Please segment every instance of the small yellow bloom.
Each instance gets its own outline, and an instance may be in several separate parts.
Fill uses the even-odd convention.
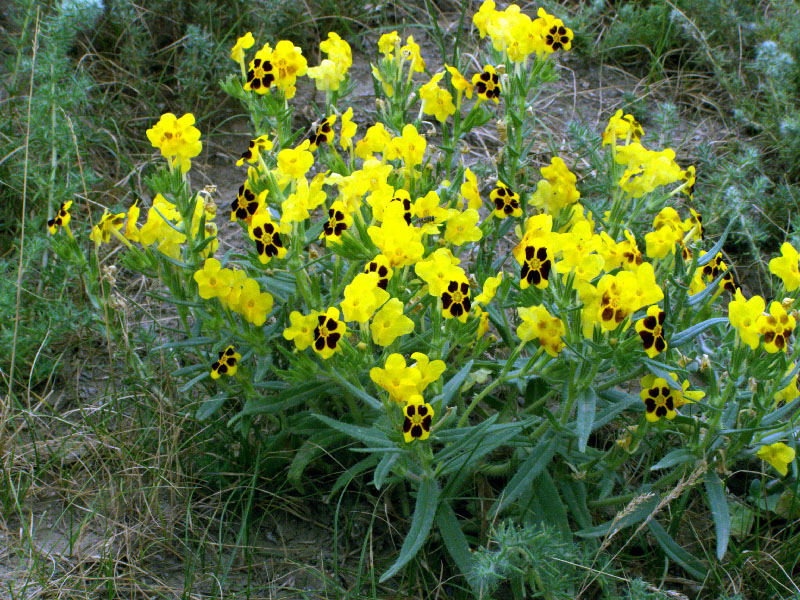
[[[391,298],[374,316],[370,326],[373,342],[378,345],[386,347],[390,345],[399,337],[411,333],[414,328],[414,322],[409,318],[403,314],[403,304],[398,298]]]
[[[455,212],[457,213],[448,219],[444,237],[446,241],[458,246],[468,242],[475,242],[480,240],[483,234],[477,223],[480,217],[478,211],[470,208],[462,212]]]
[[[230,58],[235,61],[243,64],[244,60],[244,50],[250,48],[254,45],[255,41],[251,32],[247,32],[244,36],[238,38],[231,52]]]
[[[341,149],[346,150],[353,148],[352,140],[357,130],[357,124],[352,121],[353,115],[353,108],[349,107],[342,115],[341,125],[340,140],[339,142]]]
[[[242,358],[241,354],[235,351],[234,346],[230,345],[220,352],[218,360],[213,363],[212,366],[210,375],[212,379],[219,379],[221,375],[225,375],[232,376],[236,374],[237,370],[237,362]]]
[[[796,453],[794,449],[782,442],[778,442],[769,445],[763,446],[757,451],[756,456],[761,459],[767,462],[777,470],[782,476],[786,476],[788,472],[788,465],[794,461]]]
[[[769,264],[769,271],[781,278],[787,291],[791,292],[800,287],[800,273],[798,266],[800,256],[791,244],[785,242],[781,247],[781,252],[782,256],[772,259]]]
[[[179,118],[171,113],[164,113],[156,125],[145,131],[153,147],[159,148],[162,154],[169,162],[170,168],[180,167],[182,173],[187,173],[191,166],[191,158],[199,155],[202,149],[201,134],[199,130],[193,126],[195,122],[194,114],[188,113]]]
[[[391,400],[398,402],[403,402],[418,393],[418,386],[422,379],[422,375],[418,369],[407,366],[405,358],[401,354],[393,353],[387,357],[384,367],[373,367],[370,372],[370,378],[377,385],[388,392]]]
[[[93,229],[90,235],[90,239],[98,245],[102,243],[109,243],[112,234],[112,230],[119,231],[123,226],[126,213],[122,213],[114,214],[105,212],[101,220]]]
[[[379,40],[378,45],[379,51],[387,58],[393,58],[393,51],[399,47],[400,43],[400,38],[397,31],[393,31],[382,35]]]
[[[72,204],[72,200],[68,200],[60,205],[60,207],[57,213],[53,218],[48,220],[48,229],[50,234],[55,234],[59,227],[64,227],[69,224],[71,217],[69,211]]]
[[[193,277],[198,285],[198,292],[201,298],[206,299],[210,299],[216,297],[223,299],[227,298],[231,291],[233,282],[233,272],[229,269],[223,269],[219,260],[214,258],[210,258],[205,261],[203,268],[195,272]]]
[[[409,443],[415,440],[426,440],[430,434],[431,425],[434,412],[430,404],[426,403],[421,395],[413,395],[408,400],[404,410],[403,434],[405,443]]]
[[[326,360],[332,356],[336,351],[340,351],[340,343],[346,332],[346,327],[345,323],[339,320],[339,310],[334,307],[329,307],[325,313],[318,313],[317,320],[317,324],[313,332],[313,350],[319,354],[321,358]]]
[[[267,315],[272,311],[273,302],[273,298],[271,294],[265,292],[261,292],[258,282],[253,279],[246,279],[241,289],[238,305],[238,312],[249,322],[258,327],[262,326],[266,320]]]
[[[315,329],[318,324],[318,312],[313,312],[308,315],[303,315],[297,311],[292,311],[290,315],[290,320],[291,326],[283,330],[283,338],[294,341],[295,345],[298,350],[304,350],[314,342],[314,333]]]

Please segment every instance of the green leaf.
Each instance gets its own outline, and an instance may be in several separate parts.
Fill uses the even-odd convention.
[[[210,372],[205,368],[204,371],[190,380],[178,389],[179,393],[184,393],[190,389],[199,382],[209,377],[210,377]]]
[[[531,453],[518,469],[500,496],[495,502],[489,513],[491,519],[497,518],[498,514],[512,504],[517,497],[530,487],[533,481],[544,469],[555,453],[558,439],[545,436],[533,449]]]
[[[443,387],[441,394],[434,398],[432,403],[440,402],[438,406],[433,406],[438,413],[449,405],[454,396],[470,373],[473,363],[472,359],[459,370]]]
[[[669,371],[665,369],[663,364],[654,361],[648,358],[641,358],[642,363],[647,367],[647,369],[657,377],[664,379],[669,387],[682,393],[683,389],[679,382],[672,378]]]
[[[650,470],[656,470],[665,469],[677,465],[695,461],[696,459],[695,454],[686,449],[676,449],[665,455],[662,459],[652,466],[651,465]]]
[[[654,494],[637,505],[635,509],[621,518],[611,520],[596,526],[577,531],[576,535],[586,538],[603,537],[642,521],[649,516],[658,504],[661,498],[658,494]]]
[[[707,576],[707,570],[704,566],[701,561],[692,555],[675,542],[669,534],[655,519],[651,519],[648,523],[648,527],[667,556],[678,564],[698,581],[704,581]]]
[[[311,399],[320,397],[328,388],[327,383],[321,383],[317,381],[312,381],[304,384],[292,386],[282,390],[278,394],[262,396],[248,400],[240,413],[233,418],[234,422],[244,416],[258,414],[272,414],[284,411],[305,403]],[[281,384],[287,386],[290,384]]]
[[[731,520],[723,485],[717,474],[713,471],[707,471],[704,477],[704,481],[707,497],[712,513],[714,521],[717,541],[717,559],[721,561],[725,554],[731,532]]]
[[[205,401],[198,409],[196,413],[196,418],[201,421],[205,421],[216,413],[222,406],[227,399],[228,398],[226,394],[221,394]]]
[[[704,255],[698,258],[696,266],[701,267],[711,262],[716,256],[722,248],[727,238],[729,232],[733,224],[732,220],[728,225],[718,241]]]
[[[522,428],[528,425],[530,421],[494,425],[483,430],[476,428],[473,435],[466,436],[453,446],[445,448],[436,456],[436,460],[440,466],[438,471],[439,475],[444,476],[459,471],[467,465],[476,465],[478,461],[496,448],[506,443],[512,438],[517,435]]]
[[[561,532],[565,539],[569,539],[571,535],[566,509],[552,478],[545,468],[535,480],[535,492],[542,510],[541,517],[546,524],[556,527]]]
[[[169,349],[193,347],[212,344],[217,340],[215,338],[207,337],[203,337],[191,338],[178,341],[172,341],[155,347],[150,350],[154,352],[165,349]]]
[[[730,502],[729,508],[731,519],[731,535],[739,539],[748,535],[755,520],[755,512],[748,506],[735,502]]]
[[[374,473],[373,482],[376,489],[380,490],[388,476],[391,475],[392,467],[399,457],[399,452],[395,451],[385,453],[376,468]]]
[[[668,346],[675,348],[693,340],[701,333],[707,329],[717,324],[729,322],[728,318],[718,317],[716,318],[711,318],[696,324],[689,328],[679,333],[673,335],[668,341]]]
[[[348,436],[368,445],[372,445],[378,447],[390,447],[392,444],[386,437],[384,433],[374,428],[368,428],[345,423],[319,414],[312,415],[330,427]]]
[[[301,447],[296,453],[288,470],[287,479],[301,494],[305,491],[302,483],[304,470],[310,463],[326,452],[326,448],[331,447],[343,438],[342,434],[338,431],[322,430],[316,433],[312,438],[306,440]]]
[[[407,563],[413,559],[426,540],[432,526],[437,510],[440,491],[435,479],[427,477],[422,480],[418,491],[415,508],[410,529],[404,541],[397,559],[393,565],[380,577],[379,582],[383,583],[399,572]]]
[[[445,546],[448,552],[463,576],[469,581],[473,568],[474,563],[468,542],[463,532],[456,516],[454,512],[447,502],[442,502],[435,520]],[[473,587],[473,591],[480,596],[480,590]]]
[[[335,372],[331,372],[334,381],[338,383],[344,390],[354,395],[364,401],[369,406],[377,410],[381,410],[383,407],[382,403],[362,389],[356,386],[337,373]]]
[[[592,519],[586,501],[586,491],[584,482],[568,478],[558,480],[562,496],[569,509],[577,523],[582,528],[586,528],[591,527]]]
[[[578,439],[578,448],[581,453],[585,453],[588,438],[593,428],[596,408],[596,394],[593,388],[586,388],[579,391],[576,399],[577,407],[576,431]]]
[[[349,468],[341,474],[334,483],[327,497],[326,503],[340,490],[348,485],[361,473],[373,467],[378,461],[377,455],[370,455]]]

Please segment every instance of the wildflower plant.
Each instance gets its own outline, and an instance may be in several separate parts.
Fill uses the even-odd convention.
[[[184,328],[183,338],[166,345],[182,351],[183,390],[204,397],[203,418],[223,419],[248,444],[254,428],[269,428],[257,443],[269,451],[298,446],[288,478],[298,488],[311,461],[347,439],[363,443],[336,490],[360,472],[371,471],[376,488],[403,481],[417,489],[409,532],[394,563],[381,575],[384,582],[410,563],[435,527],[457,569],[475,583],[476,563],[452,503],[468,494],[472,474],[490,471],[504,481],[487,515],[525,518],[531,506],[539,506],[549,526],[569,529],[576,522],[584,538],[605,536],[620,524],[612,521],[596,524],[590,508],[629,502],[619,471],[636,464],[645,440],[657,440],[664,453],[642,483],[650,510],[669,502],[669,486],[691,471],[702,486],[717,521],[717,558],[726,553],[730,529],[723,477],[739,462],[770,464],[781,477],[796,477],[798,347],[793,339],[798,301],[797,252],[787,243],[772,264],[776,301],[744,294],[719,254],[725,239],[705,240],[694,168],[677,160],[674,149],[653,147],[632,115],[614,114],[587,153],[593,176],[609,182],[605,193],[584,195],[575,159],[566,152],[536,169],[530,149],[545,134],[535,118],[536,98],[557,75],[558,56],[571,48],[572,32],[560,19],[539,9],[534,18],[513,4],[500,12],[487,0],[472,19],[481,39],[478,71],[459,62],[431,75],[415,38],[392,31],[380,37],[373,72],[379,109],[376,123],[357,120],[347,101],[351,48],[333,31],[319,48],[328,57],[312,68],[293,41],[240,38],[230,53],[238,68],[222,85],[251,115],[252,137],[238,164],[243,184],[229,206],[237,250],[219,253],[216,205],[208,191],[193,190],[190,177],[204,140],[191,115],[162,115],[147,134],[164,159],[148,181],[154,196],[145,224],[138,225],[139,209],[105,215],[90,236],[97,245],[125,244],[125,266],[159,279]],[[484,184],[461,160],[460,147],[475,129],[493,120],[503,133],[495,172]],[[294,131],[291,117],[299,78],[306,75],[326,94],[313,132]],[[603,428],[625,431],[627,438],[607,449],[589,442]],[[691,576],[699,573],[694,557],[679,563]],[[643,507],[623,524],[633,525],[650,515]],[[667,550],[675,543],[662,527],[657,539]],[[422,134],[424,116],[436,131]]]

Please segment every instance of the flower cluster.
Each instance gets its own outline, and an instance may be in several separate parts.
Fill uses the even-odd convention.
[[[205,261],[203,268],[196,271],[193,277],[198,287],[198,294],[204,299],[217,298],[224,307],[231,311],[239,314],[248,322],[258,327],[264,324],[273,307],[273,298],[271,294],[262,291],[257,281],[247,277],[244,271],[223,268],[219,260],[210,258]]]
[[[153,147],[158,148],[168,161],[170,168],[179,167],[182,173],[188,172],[191,167],[191,159],[199,155],[202,149],[201,132],[194,126],[195,116],[189,112],[178,119],[173,113],[164,113],[156,125],[146,131],[147,136]]]
[[[511,61],[519,63],[526,61],[531,54],[542,55],[562,50],[566,51],[570,49],[574,34],[562,21],[547,13],[543,8],[539,8],[536,20],[532,19],[520,10],[519,5],[511,4],[503,11],[496,11],[494,0],[485,0],[473,18],[473,22],[479,31],[481,39],[488,34],[496,51],[505,53]]]
[[[328,38],[320,43],[320,51],[325,53],[327,57],[317,66],[309,68],[307,72],[308,77],[314,80],[317,88],[322,91],[337,91],[346,78],[347,73],[352,65],[352,54],[351,47],[336,32],[328,32]]]

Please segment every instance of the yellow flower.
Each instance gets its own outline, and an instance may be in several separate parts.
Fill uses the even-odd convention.
[[[774,258],[769,262],[769,271],[781,278],[787,291],[791,292],[800,287],[800,271],[798,270],[799,256],[797,251],[790,243],[784,243],[781,247],[781,252],[782,256]]]
[[[455,89],[459,92],[459,101],[461,93],[465,93],[467,98],[471,100],[473,93],[474,85],[469,81],[459,72],[457,68],[453,66],[445,65],[446,68],[451,76],[451,83]]]
[[[763,298],[757,295],[748,300],[745,299],[740,289],[737,288],[734,299],[729,303],[728,308],[729,321],[733,327],[737,328],[740,337],[743,343],[747,344],[751,349],[755,350],[759,346],[761,330],[758,325],[758,321],[765,308],[765,302]]]
[[[492,0],[485,0],[481,5],[478,12],[473,17],[473,22],[478,29],[481,38],[485,37],[487,33],[487,27],[490,21],[494,18],[496,13],[495,8],[495,2]]]
[[[469,209],[478,209],[482,207],[483,203],[479,192],[476,175],[468,168],[465,171],[465,180],[461,186],[460,191],[461,195],[467,200]]]
[[[191,166],[191,158],[199,155],[202,149],[202,144],[199,140],[201,134],[199,130],[194,127],[195,119],[191,113],[187,113],[178,119],[173,113],[164,113],[156,125],[145,131],[153,147],[159,148],[162,155],[168,160],[171,169],[179,166],[182,173],[187,173]]]
[[[537,339],[544,350],[551,356],[556,357],[565,346],[563,338],[566,334],[565,326],[562,320],[551,315],[543,305],[527,307],[521,307],[517,309],[522,322],[517,329],[517,335],[521,341],[526,342]]]
[[[247,32],[244,36],[238,38],[234,46],[231,51],[231,59],[242,64],[244,63],[244,50],[250,48],[254,45],[255,41],[251,32]]]
[[[378,345],[385,347],[391,345],[397,337],[411,333],[414,329],[414,322],[409,318],[403,314],[403,304],[398,298],[390,298],[374,316],[370,326],[373,342]]]
[[[561,209],[572,205],[578,202],[580,195],[576,187],[577,178],[568,168],[560,157],[552,157],[550,165],[539,169],[545,179],[538,182],[536,191],[531,198],[531,204],[541,208],[552,216],[557,216]]]
[[[793,316],[789,315],[779,302],[774,301],[770,304],[769,315],[759,315],[757,319],[756,326],[760,331],[763,336],[765,350],[769,353],[776,353],[780,351],[788,351],[788,340],[794,330],[796,322]]]
[[[430,434],[431,425],[434,412],[430,404],[426,403],[421,395],[413,395],[408,400],[404,410],[404,420],[402,428],[405,443],[409,443],[415,440],[426,440]]]
[[[337,351],[341,350],[339,344],[346,331],[346,326],[344,322],[339,321],[339,310],[334,307],[329,307],[325,313],[319,313],[317,317],[317,324],[313,332],[313,349],[325,360],[329,358]]]
[[[55,234],[59,227],[67,227],[71,218],[69,211],[72,204],[71,199],[61,204],[59,210],[53,218],[48,220],[48,229],[50,234]]]
[[[140,209],[138,206],[138,200],[128,209],[126,225],[123,235],[129,240],[134,242],[138,242],[140,238],[139,231],[137,224],[138,218],[140,214]]]
[[[433,76],[429,82],[420,87],[419,92],[419,96],[422,101],[422,110],[424,114],[433,116],[442,123],[446,122],[447,117],[454,114],[456,109],[450,92],[439,87],[438,82],[443,78],[443,73],[438,73]]]
[[[422,258],[425,249],[422,243],[422,233],[420,229],[413,227],[406,222],[402,204],[398,202],[389,202],[383,214],[384,219],[380,227],[372,226],[368,227],[368,234],[375,245],[380,249],[382,254],[387,258],[391,267],[400,267],[414,264]]]
[[[438,380],[446,369],[446,364],[441,360],[436,360],[430,361],[426,354],[419,352],[415,352],[411,354],[411,358],[417,362],[411,367],[420,372],[421,378],[417,386],[418,393],[422,394],[426,387],[430,384]]]
[[[285,149],[280,151],[277,156],[277,163],[278,169],[281,175],[294,179],[298,179],[304,177],[315,161],[313,155],[309,150],[310,140],[305,140],[294,149]]]
[[[317,89],[321,91],[337,91],[345,78],[345,73],[341,71],[333,61],[329,59],[323,59],[318,66],[309,68],[307,72],[308,77],[314,80]]]
[[[783,476],[787,475],[788,471],[788,465],[795,460],[795,450],[782,442],[779,442],[763,446],[757,451],[756,456],[761,459],[767,462],[772,466]]]
[[[360,323],[366,323],[380,306],[384,304],[390,297],[388,292],[378,287],[379,277],[377,273],[359,273],[344,289],[344,299],[341,303],[342,312],[344,321],[356,321]]]
[[[122,228],[126,213],[122,213],[114,214],[105,212],[101,220],[93,229],[90,235],[90,239],[97,245],[104,243],[109,243],[111,238],[112,232],[117,232]]]
[[[265,292],[261,292],[258,282],[253,279],[246,279],[241,289],[238,305],[238,312],[249,322],[258,327],[264,324],[267,316],[272,310],[273,302],[273,298],[271,294]]]
[[[335,32],[328,32],[328,38],[320,43],[320,50],[326,54],[333,63],[343,76],[352,65],[352,51],[350,45]]]
[[[777,407],[780,402],[787,403],[791,402],[800,395],[800,390],[798,390],[797,381],[798,377],[796,373],[789,384],[784,388],[776,393],[773,398],[775,402],[775,407]],[[783,376],[782,379],[788,376],[794,370],[796,363],[792,362]]]
[[[353,108],[350,107],[343,113],[341,122],[340,143],[339,141],[340,146],[343,150],[347,150],[353,147],[352,141],[357,129],[357,125],[352,121],[353,115]]]
[[[298,350],[304,350],[314,342],[314,331],[318,324],[318,317],[319,313],[313,312],[308,315],[303,315],[297,311],[292,311],[290,315],[290,320],[291,326],[283,330],[283,338],[293,341]]]
[[[415,268],[416,273],[428,286],[428,291],[431,296],[440,296],[445,290],[451,279],[464,277],[464,270],[456,266],[460,261],[455,257],[449,249],[443,248],[439,248],[424,260],[416,263]]]
[[[474,302],[486,305],[494,298],[498,289],[502,282],[503,277],[503,273],[501,270],[496,277],[488,277],[484,283],[482,293],[474,298]]]
[[[242,358],[241,354],[235,351],[234,346],[230,345],[220,352],[218,360],[213,363],[212,366],[210,375],[212,379],[217,379],[224,374],[231,376],[235,375],[237,371],[237,362]]]
[[[480,100],[492,100],[498,105],[501,92],[501,88],[499,78],[493,65],[486,65],[483,72],[473,75],[472,82]]]
[[[356,143],[356,147],[355,151],[356,155],[366,161],[375,153],[383,153],[392,140],[392,136],[386,129],[382,123],[377,123],[368,129],[363,139]]]
[[[384,54],[385,57],[389,59],[393,57],[393,51],[400,46],[400,38],[397,31],[392,31],[392,32],[384,34],[380,37],[378,44],[379,51]]]
[[[420,53],[420,47],[414,40],[413,36],[408,36],[406,43],[406,45],[400,48],[400,54],[405,61],[410,61],[410,68],[412,72],[423,72],[425,68],[425,62]]]
[[[373,367],[370,372],[370,378],[377,385],[388,392],[391,400],[402,403],[417,393],[418,386],[422,379],[422,375],[418,369],[407,366],[405,358],[401,354],[393,353],[386,358],[384,368]]]
[[[279,89],[283,90],[286,98],[290,99],[294,97],[296,91],[295,89],[296,77],[305,75],[308,69],[306,59],[302,54],[302,50],[291,42],[286,40],[282,40],[277,43],[270,60],[275,77],[275,84]]]
[[[639,142],[644,133],[640,124],[629,113],[623,116],[623,112],[620,108],[610,120],[602,136],[602,142],[604,146],[610,143],[616,144],[617,139],[625,140],[626,144],[632,141]]]
[[[456,212],[456,214],[448,219],[444,237],[445,240],[457,246],[469,242],[479,241],[482,237],[482,232],[477,223],[480,217],[478,211],[470,208],[463,212]]]
[[[385,150],[385,157],[389,160],[393,160],[401,157],[406,167],[409,167],[422,164],[424,155],[427,145],[425,137],[419,134],[413,124],[406,124],[403,129],[401,137],[393,137]]]
[[[223,269],[219,260],[214,258],[210,258],[205,261],[203,268],[195,272],[193,277],[198,285],[198,292],[201,298],[206,299],[210,299],[216,297],[223,299],[227,298],[231,291],[233,282],[233,272],[229,269]]]

